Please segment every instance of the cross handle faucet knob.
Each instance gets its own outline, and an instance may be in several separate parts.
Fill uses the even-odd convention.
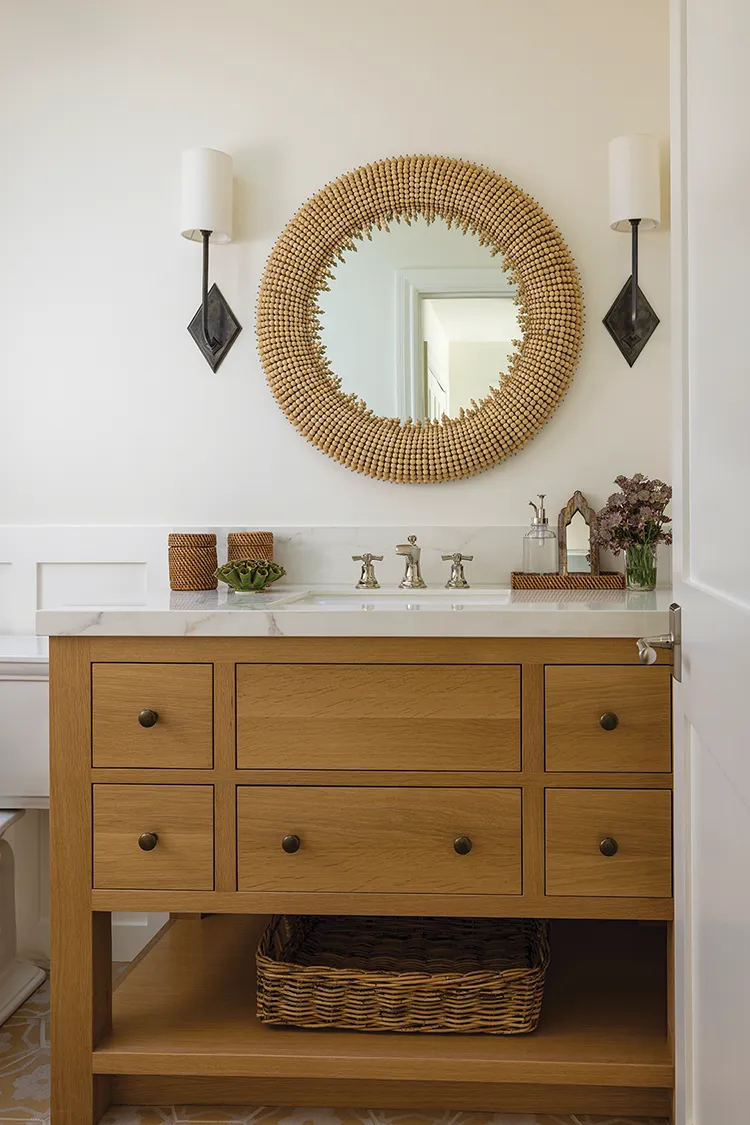
[[[362,563],[360,578],[355,588],[358,589],[376,589],[380,587],[375,573],[374,562],[383,560],[384,556],[378,556],[368,552],[365,552],[357,556],[352,556],[352,561],[358,561]]]
[[[474,555],[469,556],[463,555],[460,551],[452,554],[442,555],[443,561],[452,561],[450,578],[446,584],[446,589],[465,589],[471,587],[465,577],[463,565],[463,561],[473,561]]]

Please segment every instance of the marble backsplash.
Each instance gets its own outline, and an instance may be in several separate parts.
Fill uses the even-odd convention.
[[[474,558],[465,564],[466,579],[473,585],[509,586],[511,571],[521,570],[522,540],[529,526],[448,527],[444,526],[415,526],[302,528],[268,528],[275,534],[275,557],[287,570],[286,583],[302,584],[311,583],[355,584],[359,575],[359,564],[352,562],[352,556],[368,552],[385,558],[375,566],[382,586],[398,584],[404,574],[404,560],[395,554],[396,544],[405,542],[408,534],[416,534],[422,551],[421,564],[422,575],[428,586],[445,584],[450,574],[450,563],[442,561],[442,556],[459,551]],[[659,561],[660,586],[671,585],[671,553],[669,548],[660,548]],[[601,563],[603,570],[622,571],[624,558],[603,553]],[[226,533],[234,528],[216,529],[220,554],[225,551]]]

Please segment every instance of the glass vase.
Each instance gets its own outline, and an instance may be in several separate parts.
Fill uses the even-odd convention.
[[[625,568],[627,589],[637,591],[651,591],[655,589],[657,578],[657,566],[656,547],[655,543],[633,545],[625,550]]]

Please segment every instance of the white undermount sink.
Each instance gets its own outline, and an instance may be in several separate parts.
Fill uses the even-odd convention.
[[[384,589],[342,591],[319,593],[311,592],[294,599],[292,604],[294,609],[313,608],[348,611],[417,611],[422,609],[430,611],[486,610],[507,605],[510,600],[510,591],[501,589],[475,590],[451,590],[442,588],[418,590]]]

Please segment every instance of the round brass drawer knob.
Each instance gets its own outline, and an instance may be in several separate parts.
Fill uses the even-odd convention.
[[[600,851],[603,856],[608,857],[614,856],[619,851],[619,845],[615,839],[608,837],[601,841],[600,846]]]
[[[150,709],[145,709],[138,714],[138,721],[141,726],[145,728],[153,727],[157,723],[158,717],[158,713]]]
[[[611,731],[617,728],[619,724],[619,718],[614,712],[606,712],[599,718],[600,726],[606,731]]]
[[[465,855],[471,852],[473,846],[472,841],[468,836],[459,836],[454,841],[454,849],[457,854],[461,855]]]
[[[154,849],[158,842],[158,836],[156,833],[148,832],[139,836],[138,843],[139,848],[144,851],[150,851]]]
[[[291,854],[295,853],[300,849],[301,843],[300,837],[294,834],[283,836],[282,843],[282,848],[286,853]]]

